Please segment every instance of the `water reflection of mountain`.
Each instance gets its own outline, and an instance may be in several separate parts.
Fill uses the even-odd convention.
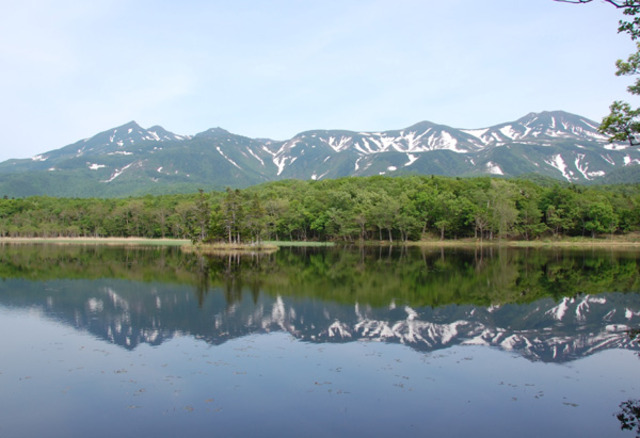
[[[109,256],[97,249],[37,250],[42,256],[15,248],[2,252],[3,280],[0,284],[0,304],[9,307],[37,309],[51,317],[131,350],[141,343],[156,345],[178,335],[189,335],[213,344],[254,333],[283,330],[306,342],[344,342],[362,339],[402,343],[424,352],[456,345],[481,344],[516,352],[532,360],[565,362],[609,348],[640,349],[627,337],[627,330],[640,324],[639,267],[636,254],[512,252],[408,252],[310,251],[300,254],[290,250],[271,257],[242,259],[238,257],[204,259],[167,251],[108,250]],[[570,290],[567,296],[560,293],[562,286]]]

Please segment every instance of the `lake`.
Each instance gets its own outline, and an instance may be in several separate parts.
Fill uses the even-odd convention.
[[[411,436],[634,437],[640,396],[640,349],[636,337],[640,324],[640,253],[603,250],[482,249],[358,248],[283,248],[275,254],[208,256],[181,253],[178,248],[148,248],[38,245],[0,246],[0,364],[0,437],[223,436],[331,437],[340,436]]]

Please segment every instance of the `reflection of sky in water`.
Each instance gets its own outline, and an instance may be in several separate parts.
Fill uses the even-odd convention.
[[[455,347],[424,353],[402,345],[367,342],[324,344],[299,342],[287,333],[256,334],[234,339],[216,347],[188,336],[179,336],[155,347],[143,344],[131,351],[97,339],[90,334],[40,317],[37,311],[0,309],[1,350],[0,371],[0,436],[390,436],[407,433],[417,436],[586,436],[631,436],[620,432],[614,415],[620,402],[640,395],[637,379],[640,359],[631,351],[609,350],[566,364],[531,362],[515,354],[480,346]]]

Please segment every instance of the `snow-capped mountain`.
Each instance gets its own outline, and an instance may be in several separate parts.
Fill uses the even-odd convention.
[[[558,111],[554,112],[531,113],[513,122],[501,124],[490,128],[463,131],[479,139],[484,146],[494,145],[498,146],[516,142],[536,144],[545,139],[549,140],[566,139],[601,142],[608,142],[607,137],[598,132],[598,124],[587,119],[564,112]]]
[[[0,192],[10,196],[43,194],[63,196],[104,196],[192,191],[197,188],[220,189],[227,186],[240,187],[277,179],[320,179],[350,176],[417,174],[435,174],[451,176],[494,175],[514,176],[535,173],[572,182],[627,182],[640,179],[635,167],[640,161],[640,149],[617,143],[612,145],[597,129],[599,124],[583,117],[560,111],[529,114],[515,121],[481,129],[459,129],[424,121],[404,129],[380,132],[361,132],[338,130],[318,130],[303,132],[286,141],[247,138],[216,127],[193,136],[174,134],[158,126],[145,129],[133,122],[103,132],[65,147],[40,154],[29,160],[9,160],[0,164]]]
[[[141,128],[136,122],[132,121],[124,125],[100,133],[90,138],[84,139],[58,150],[56,150],[33,157],[32,160],[38,162],[50,162],[86,156],[107,155],[133,155],[132,149],[140,151],[139,146],[148,142],[158,143],[170,141],[178,141],[187,140],[191,138],[190,136],[181,136],[170,132],[159,126],[155,126],[148,129]]]

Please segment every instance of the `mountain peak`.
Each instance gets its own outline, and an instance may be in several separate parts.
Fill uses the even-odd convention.
[[[230,132],[224,129],[219,127],[214,127],[216,128],[211,128],[205,131],[199,133],[194,137],[203,137],[207,138],[223,136],[230,135]]]
[[[414,124],[404,129],[404,131],[417,130],[424,130],[438,126],[442,126],[444,125],[439,125],[433,122],[424,120],[426,121],[421,121]]]
[[[136,121],[132,120],[114,129],[122,129],[127,128],[127,129],[131,128],[138,129],[143,129]]]
[[[531,112],[517,120],[516,123],[529,124],[535,122],[542,124],[549,124],[553,125],[556,121],[560,121],[573,124],[586,122],[590,125],[597,126],[598,124],[590,119],[560,110],[555,110],[553,111]]]

